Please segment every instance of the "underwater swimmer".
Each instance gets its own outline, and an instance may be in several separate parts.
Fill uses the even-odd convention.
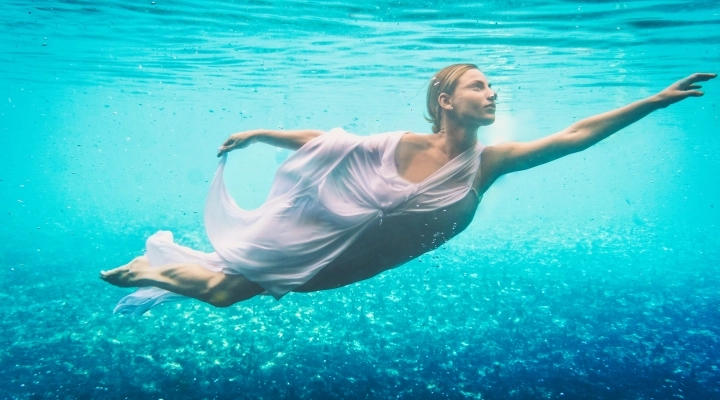
[[[717,74],[697,73],[678,81],[659,93],[615,110],[584,119],[557,133],[529,142],[511,142],[484,147],[477,139],[478,128],[494,123],[496,94],[484,74],[473,64],[456,64],[444,68],[432,79],[428,89],[427,106],[433,134],[398,133],[378,141],[353,162],[341,162],[356,154],[339,146],[340,161],[331,167],[316,161],[315,167],[329,169],[323,181],[317,181],[314,202],[302,203],[295,197],[291,207],[268,208],[265,215],[253,216],[253,238],[263,242],[254,247],[251,239],[242,243],[244,253],[228,246],[239,245],[240,240],[222,240],[214,226],[241,211],[210,218],[206,207],[206,227],[216,253],[202,253],[204,262],[176,261],[163,265],[152,265],[148,255],[137,257],[125,266],[101,273],[100,278],[119,287],[153,287],[206,302],[218,307],[226,307],[261,294],[271,294],[278,299],[287,292],[311,292],[336,288],[367,279],[437,248],[470,225],[483,193],[502,175],[532,168],[586,149],[654,111],[690,97],[702,96],[698,83],[715,78]],[[262,142],[307,153],[305,167],[312,164],[314,149],[320,149],[337,133],[314,130],[275,131],[255,130],[232,134],[218,150],[218,157],[226,157],[228,152],[246,147],[253,142]],[[437,206],[403,212],[387,212],[387,204],[403,204],[421,195]],[[323,229],[336,230],[344,239],[343,243],[325,247],[317,237],[323,238]],[[243,269],[242,256],[249,265],[260,259],[277,261],[266,265],[273,272],[263,275],[263,268]],[[331,201],[325,208],[321,195],[336,196],[337,212],[333,213]],[[372,209],[365,220],[343,209]],[[287,176],[313,175],[314,171],[306,168],[301,171],[286,171]],[[365,147],[354,139],[348,139],[348,146]],[[291,158],[284,164],[286,169],[299,164]],[[283,266],[287,263],[291,279],[283,276]],[[304,244],[315,247],[315,253],[304,252]],[[314,266],[312,271],[303,271],[303,263]],[[378,180],[383,171],[391,171],[383,180]],[[362,177],[352,171],[371,171]],[[347,169],[338,175],[338,164]],[[386,155],[374,161],[373,154]],[[279,243],[274,249],[265,243]],[[443,190],[446,182],[455,182]],[[275,281],[287,282],[276,287]],[[376,182],[390,182],[384,187]],[[238,269],[228,267],[233,261]]]

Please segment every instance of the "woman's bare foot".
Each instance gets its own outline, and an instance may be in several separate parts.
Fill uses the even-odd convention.
[[[142,282],[145,274],[150,267],[148,256],[138,256],[129,263],[123,266],[107,271],[100,271],[100,278],[111,284],[121,287],[137,287],[144,286]]]

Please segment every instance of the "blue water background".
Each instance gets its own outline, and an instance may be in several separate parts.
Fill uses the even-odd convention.
[[[481,2],[399,1],[337,2],[329,1],[8,1],[0,15],[0,343],[0,398],[8,398],[570,398],[720,398],[720,128],[720,84],[706,83],[706,95],[659,111],[582,153],[500,179],[485,195],[471,227],[440,249],[373,279],[333,291],[285,296],[280,302],[262,296],[223,310],[193,300],[161,305],[137,320],[112,314],[112,307],[129,290],[112,287],[97,279],[98,271],[121,265],[143,252],[145,238],[158,230],[171,230],[180,244],[211,252],[202,223],[204,200],[217,164],[215,150],[231,133],[248,129],[342,128],[363,135],[395,130],[430,131],[423,117],[426,83],[438,69],[455,62],[476,62],[499,92],[497,123],[478,132],[481,142],[528,141],[559,131],[575,121],[649,96],[690,73],[720,71],[720,4],[716,1],[493,1]],[[289,152],[260,144],[230,154],[225,177],[230,191],[243,208],[256,208],[267,196],[273,174]]]

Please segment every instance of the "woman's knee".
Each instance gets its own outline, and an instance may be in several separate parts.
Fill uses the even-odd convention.
[[[216,307],[228,307],[234,304],[251,298],[258,294],[262,293],[264,289],[256,283],[250,281],[242,275],[227,275],[223,274],[219,279],[214,280],[209,283],[209,288],[207,302]]]
[[[219,308],[223,308],[228,307],[238,302],[233,299],[229,294],[222,292],[213,293],[207,301],[210,304],[214,306]]]

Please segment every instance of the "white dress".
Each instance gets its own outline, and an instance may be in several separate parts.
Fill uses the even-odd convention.
[[[405,131],[390,132],[369,136],[357,136],[336,128],[311,140],[288,158],[278,169],[268,199],[261,207],[250,211],[239,208],[225,187],[223,173],[228,153],[222,156],[207,198],[204,217],[207,234],[215,252],[206,253],[173,243],[172,232],[160,231],[148,238],[145,251],[152,267],[173,263],[195,263],[213,271],[219,271],[229,275],[240,274],[263,287],[267,294],[278,299],[309,280],[351,245],[373,222],[388,215],[432,211],[461,200],[469,191],[480,165],[480,155],[484,147],[481,143],[459,155],[423,181],[416,184],[408,182],[398,175],[394,158],[395,149]],[[115,312],[141,314],[160,302],[187,299],[187,297],[154,287],[144,287],[123,298],[115,308]]]

